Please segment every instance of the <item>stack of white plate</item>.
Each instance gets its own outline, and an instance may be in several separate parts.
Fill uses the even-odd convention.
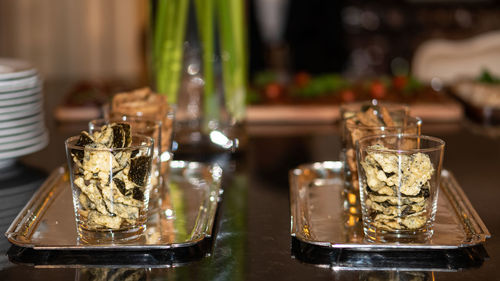
[[[42,82],[36,70],[28,63],[20,60],[0,58],[0,168],[12,165],[17,157],[29,154],[42,149],[48,144],[48,133],[45,126],[44,121]]]

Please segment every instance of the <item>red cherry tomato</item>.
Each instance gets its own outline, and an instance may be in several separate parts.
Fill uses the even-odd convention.
[[[303,87],[307,86],[308,83],[309,85],[310,79],[311,79],[309,74],[305,72],[298,72],[294,77],[294,81],[297,86],[302,88]]]
[[[392,81],[394,88],[398,90],[402,90],[406,85],[408,82],[408,78],[405,76],[395,76]]]
[[[271,100],[275,100],[279,99],[282,95],[282,87],[277,83],[271,83],[267,85],[265,89],[265,95],[267,99]]]
[[[341,98],[343,102],[351,102],[355,101],[355,93],[353,91],[349,90],[345,90],[341,92]]]
[[[386,89],[384,85],[379,81],[375,81],[371,83],[370,93],[371,97],[375,99],[380,99],[386,96]]]

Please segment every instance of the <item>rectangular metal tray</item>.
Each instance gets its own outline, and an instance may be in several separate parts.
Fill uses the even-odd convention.
[[[20,247],[36,250],[52,250],[76,252],[81,251],[153,251],[184,248],[196,246],[206,240],[211,238],[218,202],[222,193],[221,184],[222,169],[216,165],[209,165],[196,162],[172,161],[168,182],[169,191],[161,195],[163,199],[161,205],[152,199],[150,204],[158,207],[149,215],[146,230],[140,239],[126,243],[100,245],[80,243],[77,236],[69,176],[65,167],[60,167],[54,171],[26,205],[13,222],[5,234],[10,242]],[[24,252],[18,249],[18,253]]]
[[[344,198],[344,185],[342,177],[342,162],[332,161],[302,165],[290,171],[291,234],[294,239],[304,245],[308,245],[353,251],[398,251],[451,250],[478,245],[491,236],[489,232],[453,176],[449,171],[443,170],[441,176],[441,183],[438,200],[438,208],[434,225],[434,234],[430,240],[423,243],[381,243],[365,241],[364,238],[360,219],[350,215],[347,202]]]

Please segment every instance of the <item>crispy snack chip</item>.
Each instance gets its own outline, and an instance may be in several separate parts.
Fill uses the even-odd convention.
[[[110,228],[115,230],[130,225],[136,224],[142,215],[140,209],[144,207],[145,195],[151,168],[151,156],[144,156],[148,152],[143,148],[139,148],[132,151],[125,149],[131,146],[132,140],[130,125],[125,123],[113,123],[102,127],[100,131],[95,131],[92,136],[86,132],[82,132],[77,142],[78,146],[84,146],[81,150],[74,149],[73,159],[81,170],[74,180],[74,184],[81,192],[79,199],[81,209],[79,213],[85,220],[86,228],[93,229]]]
[[[140,156],[138,157],[132,158],[130,164],[130,170],[128,174],[129,179],[136,184],[140,186],[144,185],[146,180],[148,176],[148,173],[150,169],[151,158],[146,156]]]

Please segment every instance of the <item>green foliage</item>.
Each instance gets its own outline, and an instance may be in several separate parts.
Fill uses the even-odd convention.
[[[483,69],[482,73],[480,75],[477,79],[478,82],[489,84],[500,84],[500,77],[497,77],[491,74],[487,69]]]
[[[349,82],[338,74],[326,74],[311,79],[308,84],[301,88],[296,89],[293,94],[296,96],[306,98],[311,98],[318,97],[335,93],[349,86]]]
[[[403,95],[409,96],[415,94],[424,87],[424,86],[421,81],[412,76],[408,76],[407,79],[408,79],[407,82],[403,88]]]

